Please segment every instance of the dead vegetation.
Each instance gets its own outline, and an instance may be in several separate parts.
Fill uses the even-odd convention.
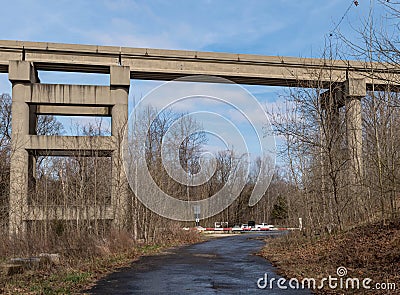
[[[389,282],[398,284],[396,289],[389,294],[400,294],[400,220],[391,220],[385,225],[379,222],[356,227],[347,231],[323,237],[306,238],[298,232],[276,239],[267,239],[267,244],[260,254],[278,267],[280,273],[287,278],[296,278],[300,280],[304,278],[311,278],[320,279],[324,277],[335,276],[338,267],[344,267],[348,270],[347,277],[366,278],[372,278],[371,286],[375,283]],[[317,290],[316,294],[339,294],[327,289]],[[373,290],[370,294],[388,294],[387,291]],[[365,294],[366,290],[360,289],[357,294]]]
[[[1,257],[22,257],[38,256],[40,253],[49,251],[60,253],[60,264],[56,265],[49,263],[35,265],[29,268],[25,269],[23,273],[6,276],[3,272],[0,276],[0,294],[76,294],[91,286],[99,279],[107,274],[120,268],[129,266],[133,261],[144,255],[148,255],[157,253],[168,247],[179,246],[201,241],[200,235],[194,231],[183,231],[179,228],[175,227],[151,242],[139,241],[134,239],[129,232],[111,232],[105,236],[89,234],[84,234],[78,237],[74,235],[66,234],[62,236],[55,236],[47,241],[31,239],[14,241],[3,240],[0,245]]]

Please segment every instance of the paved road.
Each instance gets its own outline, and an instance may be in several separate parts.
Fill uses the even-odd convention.
[[[261,257],[253,255],[261,249],[264,243],[260,238],[261,234],[243,234],[234,236],[215,239],[200,244],[174,249],[163,255],[144,257],[131,265],[133,266],[109,275],[88,292],[92,294],[220,294],[312,294],[307,290],[279,290],[275,284],[274,289],[259,289],[256,281],[267,273],[269,278],[279,278],[271,264]],[[263,233],[267,235],[272,233]]]

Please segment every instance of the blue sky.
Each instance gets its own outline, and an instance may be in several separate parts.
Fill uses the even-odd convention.
[[[309,56],[318,54],[324,45],[324,39],[340,20],[352,1],[348,0],[331,0],[327,1],[309,0],[296,1],[290,0],[279,0],[269,1],[261,0],[239,1],[235,0],[157,1],[110,0],[50,1],[39,0],[33,1],[2,1],[3,14],[0,22],[2,39],[15,39],[36,41],[143,47],[233,52],[272,55]],[[349,22],[358,23],[360,19],[367,17],[371,1],[359,0],[359,6],[353,5],[347,14],[340,27],[343,31],[349,31]],[[375,4],[375,10],[380,8]]]
[[[212,51],[307,57],[319,57],[330,32],[341,21],[338,29],[353,40],[358,38],[354,30],[362,27],[362,20],[368,17],[370,7],[374,7],[374,14],[380,17],[384,15],[383,9],[375,1],[359,0],[359,6],[352,5],[353,0],[303,0],[299,1],[289,0],[195,0],[166,1],[104,0],[55,1],[35,0],[2,1],[2,16],[0,20],[0,39],[107,45]],[[343,20],[341,20],[348,7],[351,7]],[[1,89],[5,86],[3,80],[0,85]]]
[[[371,8],[378,19],[385,16],[385,12],[377,2],[360,0],[357,7],[351,0],[330,0],[326,1],[316,0],[239,0],[153,1],[115,0],[46,1],[42,0],[30,1],[13,0],[15,1],[2,1],[2,16],[0,20],[0,39],[87,44],[195,50],[305,57],[319,57],[329,39],[335,42],[335,37],[328,36],[339,23],[338,29],[354,42],[358,37],[355,30],[361,28]],[[264,87],[250,86],[246,87],[262,103],[266,105],[274,102],[281,89],[274,87]],[[160,83],[149,81],[145,82],[133,80],[131,91],[131,104]],[[82,83],[82,75],[56,75],[41,73],[41,80],[48,83],[68,82],[73,83]],[[107,84],[107,78],[93,75],[83,79],[86,84]],[[0,75],[0,92],[10,92],[10,86],[6,75]]]

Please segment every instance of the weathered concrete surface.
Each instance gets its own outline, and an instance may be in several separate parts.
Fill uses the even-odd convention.
[[[67,71],[109,73],[110,66],[121,64],[130,67],[130,77],[137,79],[169,80],[188,75],[213,75],[227,78],[237,83],[247,84],[291,86],[297,85],[302,86],[315,85],[315,81],[330,83],[337,83],[344,82],[347,77],[366,78],[367,86],[371,88],[372,83],[376,86],[387,85],[389,81],[393,81],[397,84],[400,79],[400,70],[393,65],[341,60],[333,60],[287,57],[281,57],[243,54],[221,53],[177,50],[170,50],[108,46],[83,45],[37,42],[15,41],[0,41],[0,72],[8,72],[8,60],[20,60],[24,57],[26,61],[33,61],[39,70]],[[374,74],[371,74],[370,68],[374,68]]]
[[[77,152],[76,155],[79,155],[79,151],[86,151],[90,150],[97,151],[112,151],[117,149],[115,136],[47,136],[43,135],[39,136],[33,135],[28,135],[26,140],[25,149],[35,151],[35,150],[52,151],[72,151]]]
[[[106,86],[82,85],[45,84],[31,84],[31,89],[26,89],[25,98],[25,102],[29,103],[42,104],[82,105],[113,105],[115,104],[111,97],[110,87]]]
[[[366,80],[362,78],[348,78],[344,84],[344,89],[346,112],[346,122],[347,142],[350,161],[350,174],[349,176],[352,183],[356,186],[361,184],[363,176],[362,151],[362,114],[361,99],[367,95],[366,90]],[[356,188],[354,192],[357,192]]]
[[[315,59],[187,51],[51,43],[14,41],[0,41],[0,72],[9,72],[9,78],[13,86],[13,98],[12,109],[13,117],[12,132],[13,136],[12,143],[10,201],[10,233],[25,232],[24,218],[28,215],[27,193],[34,176],[35,158],[31,155],[73,155],[77,152],[81,155],[90,155],[92,151],[103,156],[112,156],[112,202],[115,225],[120,228],[125,224],[129,206],[127,196],[128,186],[122,163],[122,137],[128,117],[128,97],[131,78],[168,80],[189,75],[207,75],[224,77],[238,83],[249,84],[310,87],[342,85],[343,93],[339,106],[346,105],[347,140],[350,154],[353,179],[362,179],[362,142],[361,97],[365,96],[367,89],[390,86],[399,87],[400,69],[387,64],[367,63],[352,61]],[[108,138],[81,139],[77,138],[40,137],[35,135],[36,117],[40,113],[80,115],[91,114],[110,115],[112,124],[112,136]],[[40,84],[36,70],[91,72],[110,74],[110,86],[64,85]],[[84,108],[80,114],[80,106],[97,108],[90,111]]]
[[[122,138],[128,118],[128,100],[130,81],[130,74],[129,67],[113,65],[109,67],[110,79],[110,86],[67,85],[55,84],[40,84],[35,66],[32,62],[17,60],[9,62],[9,78],[12,83],[12,146],[10,176],[9,229],[10,235],[25,233],[27,229],[27,221],[64,220],[85,220],[104,219],[113,220],[116,227],[123,228],[127,224],[126,220],[128,204],[128,184],[123,170],[122,159]],[[28,194],[34,190],[36,164],[35,157],[40,155],[61,156],[106,156],[111,157],[111,206],[105,208],[95,207],[34,207],[28,206]],[[112,125],[111,136],[54,136],[36,135],[37,116],[41,114],[82,115],[95,115],[110,116]]]
[[[130,74],[129,67],[125,66],[110,66],[110,83],[111,101],[113,102],[113,106],[111,110],[111,133],[115,141],[116,148],[112,151],[112,166],[111,193],[111,201],[114,211],[115,218],[113,219],[114,227],[120,229],[126,227],[129,212],[128,199],[128,194],[129,186],[123,164],[123,139],[128,120],[128,101],[130,82]]]
[[[339,84],[333,89],[333,93],[326,91],[320,95],[320,99],[323,109],[330,112],[331,124],[330,128],[334,129],[339,128],[339,109],[345,107],[346,138],[347,148],[348,169],[346,172],[349,179],[350,187],[350,194],[357,195],[361,193],[359,189],[363,180],[363,166],[362,151],[363,147],[362,128],[362,106],[361,101],[367,94],[367,90],[366,79],[362,78],[347,78],[344,82]],[[340,148],[338,145],[336,148]]]
[[[107,107],[99,106],[84,106],[54,105],[37,105],[35,112],[36,115],[57,115],[74,116],[78,115],[79,116],[84,116],[111,117],[111,112],[110,107],[106,106]]]
[[[23,258],[24,257],[11,258],[8,263],[4,263],[0,265],[2,271],[5,275],[10,276],[16,274],[23,273],[27,269],[31,269],[40,265],[46,264],[55,265],[60,265],[60,254],[40,253],[39,257],[35,257]]]
[[[279,278],[274,267],[263,258],[255,255],[265,243],[261,240],[257,239],[265,235],[272,235],[268,234],[245,234],[211,240],[200,244],[179,248],[157,256],[144,257],[132,264],[132,266],[110,275],[98,282],[96,286],[86,292],[93,294],[210,294],[311,294],[310,290],[279,290],[276,285],[272,290],[266,289],[258,289],[257,280],[267,272],[269,278]]]
[[[30,88],[30,84],[38,81],[35,74],[35,70],[29,62],[23,61],[10,61],[9,74],[10,81],[12,82],[12,138],[11,142],[12,150],[10,161],[10,188],[9,211],[9,231],[13,233],[25,232],[26,226],[24,219],[28,211],[28,207],[27,196],[34,169],[35,163],[34,159],[25,148],[26,138],[30,133],[33,134],[34,132],[36,120],[31,117],[29,105],[25,103],[25,94]]]

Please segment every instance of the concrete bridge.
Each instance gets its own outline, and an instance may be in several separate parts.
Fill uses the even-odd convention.
[[[347,139],[354,175],[361,175],[362,158],[361,99],[370,89],[397,89],[400,73],[400,69],[389,65],[351,61],[267,56],[189,51],[50,43],[14,41],[0,41],[0,72],[7,73],[12,85],[12,144],[10,186],[9,228],[10,234],[25,232],[28,221],[55,219],[72,220],[77,218],[112,220],[116,228],[122,228],[125,223],[128,205],[127,192],[128,187],[121,160],[121,140],[128,116],[128,100],[130,79],[168,80],[191,75],[219,76],[240,84],[280,86],[317,87],[334,90],[338,108],[346,106]],[[91,155],[96,151],[96,155],[112,157],[111,203],[106,209],[93,206],[84,208],[34,207],[28,203],[28,193],[34,182],[35,172],[35,156],[40,155],[68,156],[73,155]],[[112,128],[111,136],[91,138],[68,136],[41,136],[35,134],[37,120],[37,116],[42,114],[111,116]],[[41,84],[37,70],[50,71],[94,73],[110,74],[109,86]],[[325,104],[332,95],[328,90],[322,97]]]

